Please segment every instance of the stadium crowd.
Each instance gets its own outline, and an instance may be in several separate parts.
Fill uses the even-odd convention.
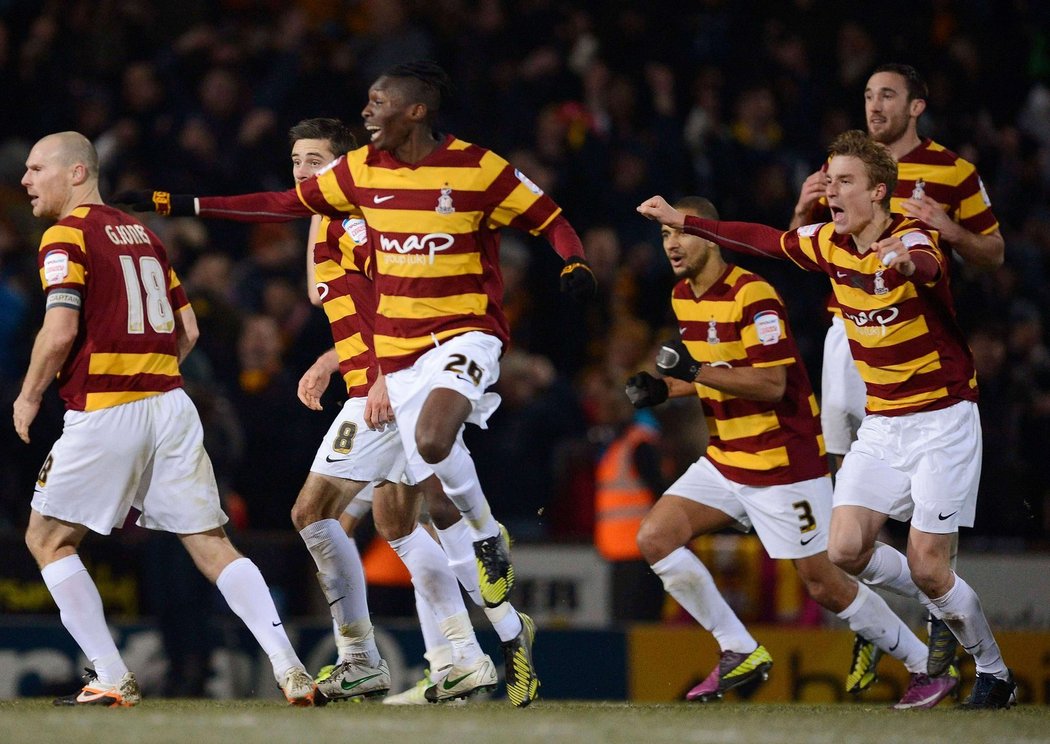
[[[902,60],[918,67],[931,85],[922,131],[978,166],[1006,240],[1006,263],[994,273],[978,274],[957,263],[953,276],[958,314],[974,351],[981,388],[984,467],[975,533],[1001,547],[1044,545],[1050,518],[1050,484],[1040,462],[1050,431],[1050,11],[1043,3],[887,2],[856,11],[806,0],[786,2],[602,3],[543,0],[361,0],[114,2],[0,1],[0,318],[0,409],[10,410],[44,309],[34,257],[43,225],[33,220],[20,180],[29,146],[45,133],[74,129],[88,135],[102,156],[102,197],[145,186],[198,194],[229,194],[289,188],[287,128],[307,116],[337,116],[357,127],[369,83],[391,63],[429,56],[449,70],[458,90],[442,124],[462,138],[501,152],[556,200],[579,231],[599,286],[598,299],[584,307],[557,293],[558,258],[543,242],[508,234],[501,251],[513,341],[496,388],[504,400],[483,437],[467,435],[486,493],[517,539],[589,539],[593,523],[594,469],[602,450],[632,418],[622,392],[625,378],[649,364],[656,344],[674,333],[667,299],[673,282],[656,228],[633,209],[651,194],[704,194],[725,218],[788,226],[801,181],[821,163],[833,136],[863,123],[863,84],[877,63]],[[201,341],[184,368],[228,510],[241,527],[288,529],[291,505],[330,417],[306,410],[295,397],[298,377],[331,342],[324,314],[308,302],[304,272],[305,224],[256,225],[155,218],[147,221],[167,245],[201,324]],[[29,488],[61,426],[61,404],[52,389],[29,448],[18,442],[10,426],[0,428],[0,529],[21,530],[26,519]],[[827,280],[764,259],[741,259],[782,293],[811,379],[819,381]],[[696,400],[660,413],[671,479],[697,457],[700,437]]]

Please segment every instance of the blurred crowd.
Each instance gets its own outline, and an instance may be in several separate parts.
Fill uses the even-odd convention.
[[[606,446],[636,415],[622,394],[625,377],[652,364],[655,345],[675,332],[667,298],[673,282],[655,227],[633,209],[651,194],[709,196],[724,218],[787,227],[802,179],[818,167],[834,134],[863,126],[863,88],[873,66],[891,61],[913,64],[929,79],[931,96],[919,130],[978,165],[1006,240],[1006,263],[995,273],[980,275],[956,265],[953,276],[958,312],[977,358],[985,439],[984,470],[976,533],[1000,546],[1044,546],[1050,520],[1050,480],[1039,464],[1050,423],[1050,4],[1029,1],[945,0],[870,3],[861,10],[814,0],[577,1],[560,0],[0,0],[0,410],[10,411],[43,310],[34,254],[44,225],[33,219],[19,182],[30,145],[43,134],[74,128],[91,138],[101,154],[103,197],[131,188],[156,187],[178,193],[229,194],[291,187],[287,128],[305,117],[337,116],[352,124],[364,142],[359,116],[369,84],[392,63],[428,56],[446,67],[456,84],[455,98],[442,114],[442,128],[500,153],[551,194],[580,233],[600,287],[598,300],[581,307],[557,292],[558,258],[545,242],[516,232],[504,237],[502,259],[513,340],[496,390],[504,399],[487,432],[468,431],[468,440],[494,510],[521,539],[589,539],[593,518],[594,466]],[[325,413],[310,412],[295,399],[298,377],[330,344],[327,322],[306,297],[305,222],[258,226],[152,218],[147,221],[168,246],[200,320],[202,338],[183,370],[205,424],[207,443],[234,522],[252,528],[289,529],[288,512],[340,397],[338,379],[330,387]],[[26,448],[8,423],[0,427],[0,525],[19,529],[27,518],[32,482],[61,426],[61,403],[51,396]],[[730,257],[768,278],[784,296],[811,379],[819,385],[827,281],[779,262]],[[668,482],[700,454],[704,421],[695,400],[657,408],[650,422],[661,428]]]

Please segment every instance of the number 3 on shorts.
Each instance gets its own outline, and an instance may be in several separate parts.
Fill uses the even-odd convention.
[[[472,360],[467,359],[465,355],[457,353],[450,356],[450,360],[444,369],[457,375],[466,375],[469,379],[476,386],[480,384],[483,372],[481,368]]]
[[[792,504],[792,508],[799,512],[800,532],[804,534],[813,530],[816,528],[816,522],[812,512],[812,509],[808,501],[802,500]]]

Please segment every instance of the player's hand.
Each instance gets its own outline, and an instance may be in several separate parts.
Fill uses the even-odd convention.
[[[566,262],[560,274],[560,287],[562,292],[568,294],[578,301],[582,302],[591,298],[596,294],[597,286],[594,274],[586,260],[582,257],[570,257]]]
[[[322,411],[321,398],[330,383],[331,374],[327,366],[319,360],[304,373],[298,384],[297,395],[300,401],[310,410]]]
[[[894,269],[906,277],[912,276],[916,270],[915,263],[911,260],[909,251],[899,237],[890,237],[872,244],[871,249],[877,253],[883,266]]]
[[[670,227],[680,229],[684,226],[685,219],[682,213],[668,204],[662,196],[657,195],[650,198],[639,205],[636,210],[645,217]]]
[[[364,414],[365,423],[373,430],[382,431],[386,426],[394,421],[394,414],[389,399],[384,375],[380,374],[368,392]]]
[[[957,235],[959,228],[937,200],[923,194],[920,198],[908,198],[901,202],[901,208],[908,217],[914,217],[940,233],[942,239],[951,242]]]
[[[116,204],[127,204],[134,212],[155,212],[161,216],[196,216],[196,197],[192,195],[172,194],[164,191],[142,190],[129,190],[116,195],[110,200]]]
[[[665,342],[657,354],[655,366],[665,375],[693,383],[703,364],[694,360],[681,340],[677,339],[672,341]]]
[[[41,401],[31,401],[23,395],[19,395],[14,402],[13,407],[13,420],[15,429],[20,439],[27,444],[30,443],[29,430],[30,426],[35,419],[40,409]]]
[[[800,224],[804,224],[811,220],[821,198],[825,197],[826,191],[826,175],[824,171],[818,170],[806,178],[801,188],[799,197],[794,209],[794,221]]]
[[[658,405],[666,401],[669,393],[667,382],[644,371],[631,376],[626,382],[625,393],[634,407],[639,409]]]

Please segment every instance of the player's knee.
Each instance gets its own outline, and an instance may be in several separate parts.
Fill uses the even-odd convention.
[[[664,558],[678,546],[673,546],[664,531],[660,529],[658,524],[646,519],[642,523],[636,536],[636,543],[645,560],[651,565]]]
[[[305,497],[301,492],[299,497],[293,505],[291,511],[291,519],[295,528],[301,530],[323,518],[314,500]]]
[[[417,429],[416,436],[416,443],[420,455],[425,462],[432,465],[441,462],[449,456],[455,439],[450,440],[435,432],[423,429]]]
[[[839,541],[832,539],[828,545],[828,556],[831,562],[851,575],[856,575],[862,571],[868,561],[862,559],[860,551],[848,543],[843,541]]]

